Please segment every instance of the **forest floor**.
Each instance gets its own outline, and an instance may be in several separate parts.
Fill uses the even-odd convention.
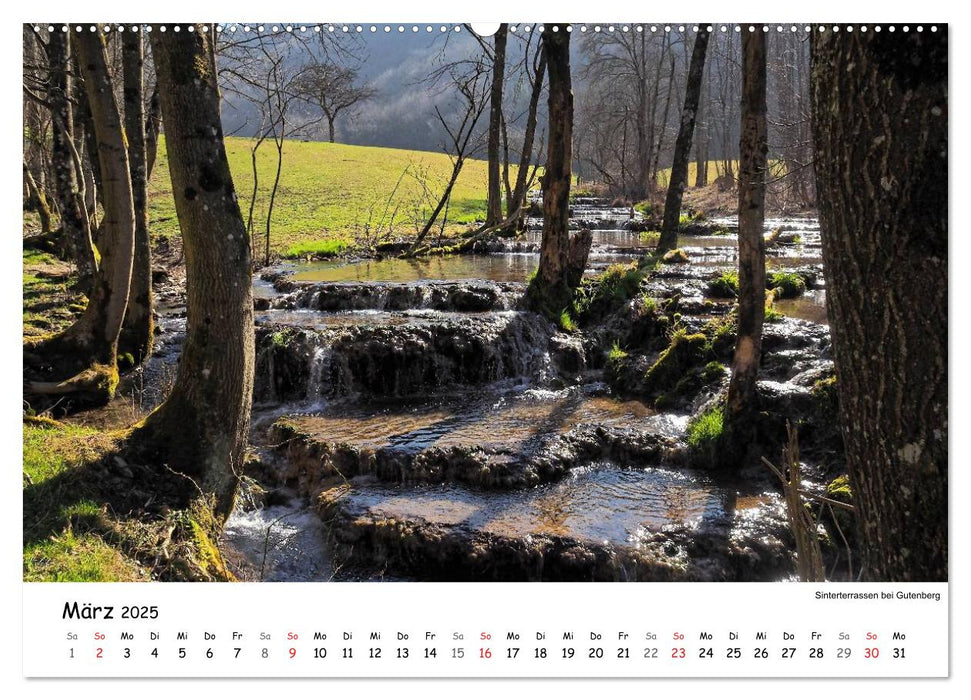
[[[128,430],[146,414],[134,398],[135,382],[123,382],[118,395],[108,406],[60,417],[56,406],[39,414],[25,403],[23,426],[23,575],[25,581],[89,581],[214,580],[228,577],[220,557],[199,526],[200,516],[177,505],[175,478],[134,462],[122,450]],[[25,247],[23,255],[23,338],[55,333],[67,327],[85,307],[86,297],[76,290],[73,268],[50,254]],[[154,259],[159,284],[155,292],[164,300],[182,299],[185,280],[177,247],[162,239],[156,247]]]

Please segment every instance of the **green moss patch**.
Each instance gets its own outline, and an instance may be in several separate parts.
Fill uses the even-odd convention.
[[[710,296],[718,298],[734,298],[738,296],[739,282],[738,273],[735,271],[725,271],[709,282],[708,288],[708,292]]]
[[[769,272],[766,278],[766,288],[774,291],[774,298],[779,299],[785,299],[794,298],[802,295],[806,289],[806,285],[805,281],[798,273],[792,272]]]

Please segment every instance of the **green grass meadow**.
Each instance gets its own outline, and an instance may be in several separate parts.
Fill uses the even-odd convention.
[[[283,166],[271,224],[271,252],[297,257],[318,252],[325,255],[363,238],[367,232],[392,230],[395,237],[412,235],[430,212],[446,184],[453,165],[448,155],[440,153],[317,142],[285,141]],[[452,230],[485,218],[488,164],[482,160],[468,160],[453,191],[447,218]],[[149,187],[151,233],[161,237],[174,236],[179,232],[163,142],[159,147],[158,159]],[[227,153],[244,220],[248,215],[253,185],[251,156],[252,138],[232,137],[226,139]],[[254,210],[254,225],[262,248],[267,206],[276,168],[276,150],[273,142],[265,142],[257,152],[258,185]]]

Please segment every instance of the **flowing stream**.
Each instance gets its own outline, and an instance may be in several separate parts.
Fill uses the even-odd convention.
[[[791,565],[780,498],[764,479],[732,480],[687,469],[678,463],[690,410],[659,410],[639,400],[615,395],[602,381],[606,349],[595,336],[565,333],[543,318],[516,309],[528,275],[538,265],[539,222],[533,221],[520,238],[496,241],[474,254],[407,260],[398,258],[301,263],[284,266],[286,284],[256,280],[258,366],[253,440],[267,456],[260,478],[285,494],[271,503],[240,503],[227,524],[225,540],[232,564],[242,578],[263,580],[480,579],[773,579],[787,576]],[[828,332],[818,225],[814,219],[766,220],[768,268],[799,271],[809,287],[801,297],[778,301],[775,308],[787,318],[767,331],[766,379],[776,391],[803,397],[806,378],[827,365]],[[708,296],[712,277],[737,267],[736,222],[723,219],[711,222],[719,235],[680,236],[689,263],[666,266],[649,282],[648,293],[660,299],[676,296],[690,323],[726,313],[731,302]],[[588,274],[641,257],[651,242],[636,231],[640,215],[590,199],[573,205],[574,224],[591,228],[593,239]]]

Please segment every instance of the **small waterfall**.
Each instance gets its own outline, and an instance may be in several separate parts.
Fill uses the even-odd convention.
[[[326,371],[329,376],[329,369],[331,364],[332,350],[330,343],[326,342],[315,347],[311,356],[309,364],[309,371],[307,391],[307,400],[309,404],[314,405],[319,404],[322,398],[322,388],[324,384],[324,375]]]

